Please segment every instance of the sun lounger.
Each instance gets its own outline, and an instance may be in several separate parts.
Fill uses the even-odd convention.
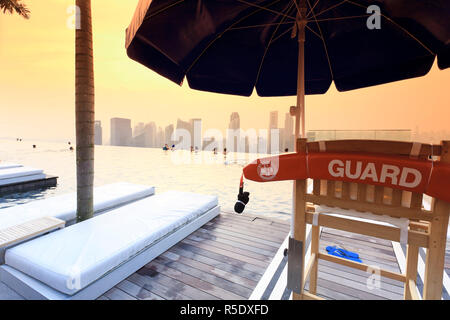
[[[6,264],[0,267],[0,280],[27,299],[95,299],[118,283],[142,267],[219,214],[219,210],[217,197],[173,191],[140,200],[85,221],[6,250]]]
[[[73,192],[40,200],[36,200],[28,203],[11,207],[0,209],[0,228],[3,229],[35,219],[47,216],[51,216],[66,221],[66,225],[72,224],[76,218],[76,193]],[[153,195],[155,191],[154,187],[123,182],[119,182],[94,188],[94,215],[124,204]]]
[[[47,178],[46,177],[46,174],[44,174],[43,170],[29,167],[15,167],[13,168],[8,168],[0,170],[0,186],[13,184],[23,182],[33,181]]]
[[[11,207],[0,209],[0,230],[20,225],[33,220],[49,216],[57,218],[65,221],[67,226],[73,224],[76,219],[76,192],[60,195],[40,200],[36,200],[28,203]],[[94,188],[94,215],[96,215],[118,206],[150,196],[154,194],[154,187],[123,182],[119,182]],[[0,264],[4,264],[4,249],[0,247]]]
[[[22,167],[22,165],[20,164],[10,163],[6,163],[0,162],[0,170],[7,169]]]

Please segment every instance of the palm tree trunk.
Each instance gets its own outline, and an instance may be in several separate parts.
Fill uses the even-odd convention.
[[[75,77],[76,136],[76,154],[77,176],[77,222],[91,218],[93,215],[93,193],[94,171],[94,122],[95,118],[94,113],[94,79],[93,56],[92,26],[91,19],[91,0],[76,0],[76,4],[79,9],[81,24],[76,28],[75,63],[76,72]]]

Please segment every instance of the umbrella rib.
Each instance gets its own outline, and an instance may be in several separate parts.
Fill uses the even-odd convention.
[[[327,58],[330,71],[332,79],[334,79],[334,77],[330,59],[328,52],[327,46],[321,29],[319,23],[313,10],[311,10],[311,12],[313,16],[317,26],[320,33],[320,37],[322,40],[324,47],[325,53]],[[308,3],[311,8],[311,6],[309,0],[306,0]]]
[[[163,12],[172,7],[181,3],[185,1],[186,0],[181,0],[177,1],[171,4],[166,7],[163,8],[152,14],[147,17],[144,18],[144,21]]]
[[[200,58],[213,44],[216,41],[224,34],[236,25],[238,24],[249,17],[263,10],[261,9],[263,8],[258,8],[258,10],[256,10],[243,17],[237,21],[233,23],[216,37],[212,40],[196,58],[192,63],[187,69],[185,73],[187,76],[187,74],[197,62]],[[267,5],[270,6],[276,3],[280,2],[280,0],[277,0]],[[239,1],[241,0],[236,0]]]
[[[307,25],[306,26],[307,30],[308,29],[320,39],[322,39],[321,36],[310,27]]]
[[[290,31],[292,30],[288,29],[286,30],[280,34],[275,38],[273,39],[272,43],[273,43],[279,39]],[[307,24],[306,27],[308,29],[315,35],[320,39],[322,39],[321,36],[310,27]]]
[[[417,42],[425,49],[430,53],[433,55],[437,55],[436,54],[422,42],[406,29],[397,23],[387,16],[380,12],[381,17],[382,16],[389,21],[394,25],[401,29],[404,32]],[[360,4],[349,0],[344,0],[347,2],[356,6],[361,7],[365,9],[366,7]]]
[[[347,2],[347,0],[343,0],[343,1],[328,8],[323,10],[323,11],[320,12],[315,15],[317,17],[324,13],[337,7]],[[312,12],[312,8],[311,11],[308,13],[307,18],[309,17]]]
[[[319,2],[321,0],[317,0],[313,6],[311,7],[309,12],[307,13],[306,18],[308,18],[311,12],[316,6]]]
[[[243,4],[245,4],[249,6],[259,8],[259,9],[268,11],[275,14],[284,16],[293,20],[295,20],[295,17],[293,17],[278,11],[270,9],[266,7],[261,6],[256,4],[250,3],[246,1],[242,0],[235,0]]]
[[[261,60],[261,62],[259,66],[257,75],[255,79],[255,82],[253,87],[256,87],[256,85],[258,82],[262,68],[266,55],[275,36],[275,35],[279,28],[281,24],[278,24],[278,25],[275,29],[264,52],[264,54]],[[286,12],[289,12],[292,8],[292,3],[285,9],[287,9]],[[285,18],[284,16],[280,22],[284,22],[284,18]],[[286,29],[289,30],[291,29]]]
[[[298,2],[297,4],[297,0],[292,0],[292,1],[295,5],[297,9],[298,15],[301,15],[301,11]]]
[[[288,29],[284,31],[283,32],[273,39],[272,43],[273,43],[289,32],[293,30],[290,29]]]
[[[317,22],[330,21],[342,20],[358,18],[364,18],[370,16],[370,14],[366,14],[364,15],[353,16],[341,17],[330,18],[318,19],[316,20]]]
[[[236,27],[229,29],[230,31],[233,30],[237,30],[253,28],[264,27],[268,26],[272,26],[282,24],[291,24],[294,22],[290,21],[288,22],[270,23],[265,24],[253,25],[238,27]]]

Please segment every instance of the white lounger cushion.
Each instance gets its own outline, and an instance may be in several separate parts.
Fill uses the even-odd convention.
[[[141,200],[116,209],[88,220],[17,246],[7,250],[5,258],[6,264],[32,277],[61,292],[72,295],[128,260],[146,248],[218,205],[217,197],[173,191],[165,193]]]
[[[70,222],[76,218],[76,192],[60,195],[49,198],[34,201],[24,204],[6,208],[0,210],[0,228],[6,228],[31,220],[47,216],[52,216]],[[94,188],[94,212],[97,213],[101,211],[107,210],[122,204],[149,196],[154,194],[155,190],[154,187],[121,182]]]
[[[16,178],[19,177],[28,176],[32,175],[43,174],[43,170],[29,167],[15,167],[17,168],[13,168],[5,169],[0,171],[0,183],[2,179]]]
[[[2,170],[6,169],[22,167],[22,165],[21,164],[9,163],[5,163],[1,162],[0,165],[0,170]]]

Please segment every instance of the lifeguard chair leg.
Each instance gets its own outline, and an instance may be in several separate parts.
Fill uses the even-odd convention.
[[[318,267],[318,260],[319,244],[320,230],[320,226],[312,226],[311,233],[311,257],[314,257],[314,261],[312,267],[310,275],[309,292],[315,295],[317,291],[317,287]]]
[[[299,244],[301,246],[300,253],[303,256],[300,260],[298,266],[296,263],[296,269],[298,268],[299,277],[297,278],[300,283],[300,287],[298,292],[293,291],[293,300],[301,300],[302,298],[304,284],[302,280],[304,267],[305,253],[306,229],[306,203],[305,199],[306,187],[306,180],[298,180],[294,182],[294,188],[295,192],[294,197],[294,205],[293,228],[293,237]],[[290,271],[293,272],[297,272],[291,268]]]
[[[404,287],[404,299],[407,300],[411,300],[412,298],[410,291],[411,290],[409,282],[409,280],[413,280],[415,284],[417,280],[417,270],[419,250],[419,247],[414,245],[409,244],[407,247],[406,262],[406,279]],[[415,287],[414,290],[416,290]]]
[[[424,286],[423,299],[430,300],[440,300],[442,296],[443,280],[443,276],[445,261],[445,255],[447,231],[449,220],[448,213],[450,210],[450,204],[440,200],[435,200],[434,209],[436,215],[431,222],[429,244],[426,257]]]
[[[293,186],[293,212],[291,226],[291,237],[295,240],[289,243],[296,244],[296,254],[301,255],[293,261],[293,256],[289,253],[288,272],[288,286],[293,292],[293,300],[301,300],[304,289],[303,277],[305,254],[306,228],[306,199],[305,195],[307,190],[307,180],[295,180]],[[297,139],[296,144],[296,152],[306,152],[306,139],[302,138],[303,139]]]
[[[440,300],[442,295],[443,279],[443,275],[445,260],[445,254],[447,235],[447,230],[449,221],[450,203],[441,200],[433,199],[432,204],[433,214],[434,216],[431,222],[429,242],[426,258],[424,286],[423,298],[426,299]],[[442,141],[441,144],[442,150],[440,160],[441,162],[450,163],[450,141]]]

